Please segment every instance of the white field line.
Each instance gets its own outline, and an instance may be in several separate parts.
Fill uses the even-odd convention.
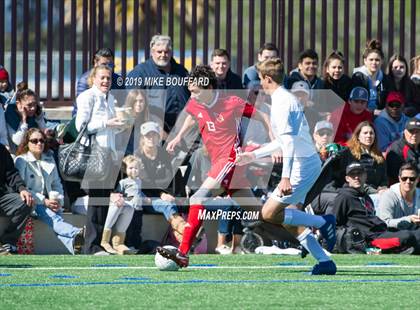
[[[157,269],[153,266],[113,266],[105,267],[107,266],[89,267],[75,267],[69,266],[67,267],[22,267],[0,267],[0,270],[6,271],[7,270],[20,270],[25,271],[32,270],[36,271],[41,270],[110,270],[117,269],[148,270]],[[191,266],[186,269],[222,269],[226,270],[251,269],[306,269],[313,267],[310,265],[276,265],[272,266]],[[347,269],[376,269],[381,268],[394,269],[398,268],[405,269],[420,269],[420,265],[381,265],[338,265],[337,268],[338,270]]]

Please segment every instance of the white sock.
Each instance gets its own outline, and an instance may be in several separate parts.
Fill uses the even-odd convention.
[[[298,236],[297,237],[300,243],[317,261],[321,262],[330,261],[330,257],[326,254],[324,250],[319,243],[310,229],[306,229],[303,233]]]
[[[326,223],[323,217],[316,215],[312,215],[299,210],[287,208],[285,209],[284,210],[284,222],[282,223],[294,226],[307,226],[305,227],[312,226],[318,228],[322,226]]]

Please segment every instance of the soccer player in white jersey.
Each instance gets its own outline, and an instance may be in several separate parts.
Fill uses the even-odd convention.
[[[328,250],[332,250],[336,242],[335,225],[335,217],[330,215],[322,216],[312,215],[301,211],[306,195],[319,176],[321,169],[321,162],[311,138],[307,121],[304,114],[303,107],[294,96],[282,87],[282,82],[284,78],[284,66],[280,59],[271,59],[263,62],[257,66],[262,87],[266,93],[270,95],[272,100],[271,115],[271,126],[275,139],[263,147],[252,152],[245,152],[237,156],[237,164],[243,165],[281,150],[283,154],[283,167],[281,180],[277,187],[263,207],[261,214],[263,220],[275,224],[285,226],[314,257],[319,262],[312,268],[312,274],[317,275],[321,274],[332,275],[336,273],[336,267],[334,263],[321,247],[309,227],[317,227],[327,242]]]

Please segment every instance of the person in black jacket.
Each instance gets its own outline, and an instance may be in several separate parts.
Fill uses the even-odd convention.
[[[413,117],[420,112],[420,107],[418,104],[418,99],[416,100],[416,87],[413,81],[410,79],[408,70],[409,70],[407,61],[404,56],[398,54],[394,54],[390,59],[388,63],[387,69],[387,73],[389,77],[390,86],[388,91],[397,91],[402,93],[404,98],[404,112],[408,117]]]
[[[398,176],[400,167],[406,162],[413,162],[420,170],[420,120],[414,117],[410,119],[406,124],[405,129],[403,133],[403,137],[396,141],[391,144],[390,148],[386,157],[387,169],[387,173],[390,186],[391,185],[398,182]]]
[[[322,80],[317,76],[318,64],[318,55],[315,51],[311,49],[307,49],[299,55],[298,63],[298,67],[290,72],[290,75],[285,78],[284,83],[284,87],[289,90],[295,82],[299,81],[303,81],[307,83],[310,89],[324,89],[324,84]]]
[[[331,89],[335,93],[345,102],[349,99],[350,93],[353,88],[352,80],[348,75],[344,74],[344,65],[345,59],[341,52],[337,51],[333,51],[327,58],[324,63],[323,68],[323,77],[324,85],[325,89]]]
[[[337,225],[337,229],[358,229],[365,240],[367,245],[381,249],[383,253],[391,253],[400,252],[409,248],[413,247],[416,252],[420,249],[420,245],[417,241],[414,233],[407,230],[394,230],[388,229],[386,223],[376,216],[373,202],[370,197],[363,189],[367,178],[367,174],[363,166],[359,163],[353,162],[346,167],[346,183],[342,189],[340,189],[334,203],[333,207],[327,210],[327,214],[332,214],[336,216]]]
[[[242,89],[242,84],[241,77],[232,71],[230,67],[230,56],[226,49],[215,49],[212,53],[210,66],[215,73],[217,80],[217,89],[232,89],[230,90]]]
[[[174,175],[172,169],[171,160],[168,153],[161,147],[161,129],[156,122],[149,121],[141,125],[140,132],[141,133],[139,147],[134,154],[139,158],[140,164],[140,177],[142,181],[142,192],[145,196],[143,200],[143,209],[144,213],[155,214],[163,214],[165,218],[171,225],[174,231],[175,237],[181,242],[182,236],[186,222],[179,213],[177,202],[175,197],[181,196],[179,189],[175,187],[173,183]],[[135,211],[133,218],[127,232],[127,246],[139,247],[141,228],[139,225],[142,215],[140,211]]]
[[[7,216],[11,221],[0,236],[0,254],[17,253],[16,245],[17,241],[25,226],[27,218],[28,218],[34,204],[34,200],[31,194],[26,188],[24,183],[14,165],[12,157],[4,145],[0,144],[0,162],[2,163],[0,166],[0,215]]]

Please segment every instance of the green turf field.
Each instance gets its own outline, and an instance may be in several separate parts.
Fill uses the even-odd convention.
[[[159,272],[154,266],[154,256],[114,256],[110,257],[80,256],[0,256],[0,309],[132,309],[147,308],[170,309],[208,309],[212,308],[229,309],[413,309],[420,309],[420,260],[419,256],[387,255],[374,256],[364,255],[334,255],[338,268],[337,276],[311,276],[307,274],[314,262],[312,259],[301,259],[296,257],[249,255],[221,256],[215,255],[196,255],[191,258],[191,267],[177,272]]]

